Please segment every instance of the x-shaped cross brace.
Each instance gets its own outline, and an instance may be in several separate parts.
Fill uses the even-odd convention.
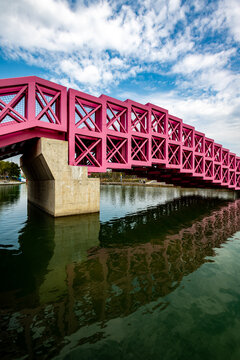
[[[220,161],[221,160],[220,153],[220,148],[215,148],[214,151],[214,160],[216,161]]]
[[[239,172],[240,172],[240,160],[236,160],[236,171]]]
[[[177,131],[177,130],[179,131],[180,124],[177,121],[176,123],[171,121],[170,119],[169,122],[169,128],[168,130],[169,138],[173,140],[173,138],[174,135],[176,139],[174,139],[175,140],[179,141],[179,135]]]
[[[230,185],[234,185],[234,178],[235,172],[230,172]]]
[[[89,119],[93,125],[96,131],[100,132],[100,130],[98,126],[91,116],[101,107],[101,104],[96,107],[93,109],[88,113],[79,99],[76,96],[76,101],[81,108],[85,114],[85,116],[83,116],[80,112],[76,106],[75,109],[75,110],[80,119],[75,125],[77,128],[83,123],[85,124],[88,129],[88,130],[93,131],[90,125],[88,124],[86,120]]]
[[[172,160],[176,160],[177,165],[179,165],[179,160],[176,155],[176,154],[179,150],[179,146],[175,146],[177,147],[173,150],[171,146],[169,147],[171,154],[171,156],[169,158],[169,162],[170,164]]]
[[[55,114],[51,106],[52,106],[60,94],[60,92],[56,93],[54,97],[48,102],[44,94],[41,89],[38,85],[36,85],[36,89],[37,89],[41,96],[41,99],[38,93],[36,91],[36,96],[37,100],[42,108],[42,109],[38,115],[37,114],[36,120],[40,120],[44,114],[47,116],[48,120],[52,123],[54,123],[54,121],[50,115],[49,114],[48,112],[49,110],[51,114],[55,120],[56,123],[59,124],[61,123]]]
[[[91,154],[91,150],[98,145],[101,141],[101,139],[94,140],[94,142],[88,147],[86,146],[79,136],[76,136],[78,142],[76,142],[76,146],[78,147],[81,152],[81,154],[75,159],[76,164],[79,164],[81,160],[85,157],[86,157],[93,166],[96,165],[100,167],[101,166],[97,159]],[[85,149],[85,151],[82,150]]]
[[[0,122],[8,115],[12,117],[13,119],[19,123],[19,122],[26,121],[26,119],[13,108],[21,101],[22,97],[21,95],[23,94],[27,87],[28,86],[25,86],[21,88],[21,89],[15,96],[8,104],[4,102],[4,101],[0,99],[0,109],[2,110],[0,114]]]
[[[142,122],[147,115],[147,111],[143,112],[140,117],[139,115],[135,110],[133,106],[132,108],[132,112],[134,113],[135,117],[134,121],[133,119],[132,122],[132,129],[134,129],[139,132],[139,131],[136,126],[137,126],[138,123],[142,126],[143,130],[143,132],[147,133],[146,125]]]
[[[187,131],[187,130],[183,128],[183,136],[184,146],[186,146],[191,147],[192,143],[192,130]]]
[[[165,131],[164,126],[164,122],[161,121],[163,120],[165,116],[164,112],[161,116],[157,117],[159,116],[153,111],[152,110],[152,114],[154,118],[151,125],[152,125],[152,130],[155,132],[159,133],[159,131],[157,131],[157,129],[158,125],[160,129],[160,133],[164,134]]]
[[[206,142],[205,144],[206,148],[205,151],[205,156],[210,157],[212,157],[212,148],[213,144],[211,143],[207,144]]]
[[[240,174],[237,174],[236,177],[236,186],[239,187],[240,187]]]
[[[223,171],[223,180],[222,178],[223,183],[227,183],[228,181],[227,177],[228,179],[228,170],[226,169],[224,170]]]
[[[228,164],[228,153],[226,152],[227,153],[223,153],[223,164],[227,166]]]
[[[146,144],[148,140],[149,139],[144,139],[141,144],[140,147],[137,142],[133,137],[132,139],[136,146],[132,149],[132,158],[133,160],[135,156],[139,159],[137,160],[142,160],[139,156],[138,154],[140,153],[144,157],[145,161],[147,161],[147,157],[146,156],[142,150],[142,149]]]
[[[160,152],[161,159],[164,159],[165,158],[164,153],[164,147],[162,152],[162,146],[164,145],[165,139],[161,139],[160,143],[158,144],[156,140],[153,137],[152,139],[155,146],[155,150],[152,152],[152,156],[153,158],[158,151]]]
[[[216,180],[221,180],[220,175],[220,171],[221,167],[219,166],[215,166],[214,173],[215,171],[214,178]]]
[[[107,118],[108,122],[107,127],[110,128],[111,126],[113,127],[115,131],[119,131],[118,130],[114,123],[117,121],[119,125],[122,130],[122,132],[126,133],[127,130],[126,129],[123,125],[120,120],[120,118],[125,112],[126,114],[127,109],[124,108],[124,109],[120,111],[116,114],[108,102],[108,105],[107,105],[113,116],[111,119],[107,113]]]
[[[201,156],[198,160],[197,156],[195,159],[196,162],[195,167],[195,172],[200,173],[202,173],[202,168],[200,166],[202,165],[203,159]]]
[[[111,139],[112,138],[108,138],[108,140],[111,144],[112,145],[112,149],[108,146],[107,145],[107,150],[109,150],[109,152],[107,156],[107,161],[114,157],[117,161],[118,163],[118,158],[116,157],[117,153],[122,159],[125,164],[127,163],[127,162],[122,155],[119,150],[122,148],[127,141],[127,139],[119,140],[117,144],[115,145]]]
[[[234,157],[231,157],[230,155],[230,162],[229,167],[230,169],[234,169]]]
[[[184,153],[183,151],[183,157],[185,157],[184,161],[183,162],[183,168],[186,169],[192,168],[192,165],[190,160],[192,153],[190,152],[186,155],[185,151]]]
[[[206,161],[205,165],[206,167],[205,172],[205,176],[212,177],[211,169],[213,165],[213,163],[212,162],[208,162]]]
[[[201,137],[197,138],[195,138],[195,151],[200,152],[202,152],[203,144],[203,138]]]

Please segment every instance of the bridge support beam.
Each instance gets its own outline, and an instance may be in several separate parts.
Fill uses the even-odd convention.
[[[94,179],[88,178],[88,174],[87,167],[78,167],[68,165],[68,144],[66,141],[43,138],[39,138],[34,144],[21,158],[21,166],[27,178],[28,201],[55,217],[70,215],[82,214],[98,212],[100,209],[100,183],[99,179]]]

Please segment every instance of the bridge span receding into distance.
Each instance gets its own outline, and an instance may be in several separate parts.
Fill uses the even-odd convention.
[[[169,114],[167,110],[151,103],[141,104],[131,100],[121,101],[105,95],[97,97],[33,76],[28,77],[5,79],[0,79],[0,160],[14,155],[23,154],[21,163],[29,181],[29,200],[55,216],[76,213],[97,211],[100,202],[95,200],[99,195],[99,179],[88,179],[88,173],[104,172],[108,169],[123,171],[152,179],[186,187],[222,188],[240,191],[240,157],[189,125],[184,123],[180,118]],[[66,196],[69,210],[57,212],[56,208],[60,198]],[[76,202],[88,203],[82,211],[77,203],[74,207],[72,198],[76,198]],[[71,184],[71,179],[76,182],[76,189],[67,190]],[[86,185],[84,191],[79,189],[79,181]],[[80,199],[84,192],[85,198]],[[75,210],[71,211],[71,205]]]

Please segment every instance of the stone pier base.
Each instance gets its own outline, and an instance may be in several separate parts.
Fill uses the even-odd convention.
[[[35,205],[55,217],[70,215],[82,214],[98,212],[100,209],[100,183],[99,179],[94,179],[88,178],[87,167],[78,167],[68,165],[68,143],[64,141],[44,138],[40,138],[21,158],[21,166],[27,178],[28,200]]]

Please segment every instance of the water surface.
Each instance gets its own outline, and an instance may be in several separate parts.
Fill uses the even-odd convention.
[[[103,186],[101,190],[101,214],[95,214],[54,219],[30,205],[27,209],[26,185],[18,187],[0,187],[0,339],[1,359],[182,359],[240,359],[240,201],[233,201],[230,193],[162,188]]]

